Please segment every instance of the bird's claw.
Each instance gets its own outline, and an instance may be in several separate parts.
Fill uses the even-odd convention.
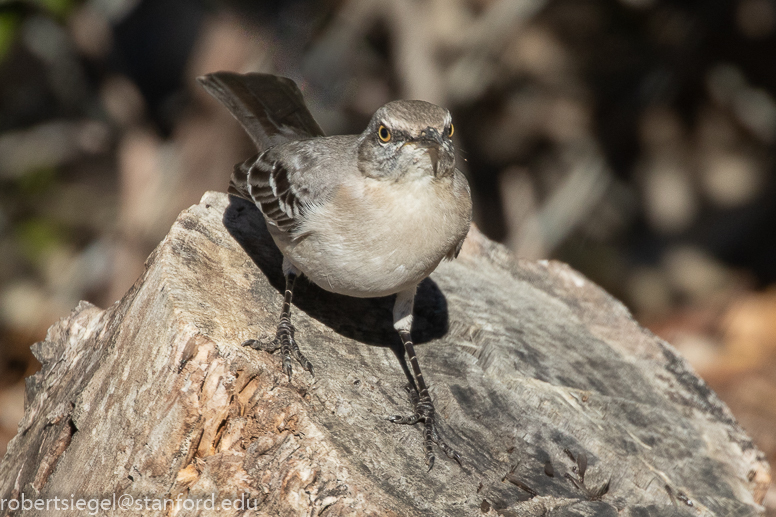
[[[272,353],[280,349],[282,356],[282,370],[287,375],[290,383],[293,371],[292,366],[292,358],[296,360],[303,368],[314,376],[314,369],[312,364],[301,352],[294,338],[295,329],[292,325],[285,323],[281,323],[278,328],[275,338],[269,342],[265,342],[254,339],[250,339],[244,342],[242,346],[248,346],[256,350],[260,350]]]
[[[462,460],[460,454],[450,447],[439,434],[436,423],[436,412],[430,397],[427,393],[421,396],[414,388],[407,386],[407,390],[415,410],[414,414],[409,416],[394,415],[388,418],[389,421],[399,424],[412,425],[422,421],[424,425],[424,439],[425,459],[429,471],[432,469],[435,461],[435,456],[433,452],[433,444],[436,443],[448,457],[457,461],[459,465],[462,465]]]

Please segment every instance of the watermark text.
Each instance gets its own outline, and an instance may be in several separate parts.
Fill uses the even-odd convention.
[[[258,508],[260,501],[245,494],[238,498],[229,498],[217,499],[215,494],[200,498],[189,497],[181,493],[174,498],[170,497],[155,497],[124,494],[95,498],[76,497],[73,493],[68,497],[30,498],[23,494],[16,498],[0,499],[0,512],[8,510],[13,512],[17,511],[44,510],[48,512],[67,511],[77,510],[92,515],[109,511],[130,511],[135,512],[151,510],[163,511],[176,510],[246,510]]]

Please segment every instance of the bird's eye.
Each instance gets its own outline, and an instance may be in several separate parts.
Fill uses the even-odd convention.
[[[392,136],[390,130],[383,125],[381,125],[378,130],[378,136],[383,143],[387,143],[391,140]]]
[[[451,138],[453,136],[454,132],[454,124],[453,126],[452,122],[448,128],[447,134],[448,138]]]

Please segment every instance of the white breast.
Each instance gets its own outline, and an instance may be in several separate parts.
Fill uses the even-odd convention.
[[[389,295],[414,286],[433,271],[439,263],[465,235],[468,228],[468,218],[455,208],[452,178],[436,178],[429,176],[420,180],[402,183],[364,178],[341,187],[333,199],[307,215],[301,229],[303,236],[297,240],[278,244],[285,256],[313,282],[327,290],[355,297],[371,297]]]

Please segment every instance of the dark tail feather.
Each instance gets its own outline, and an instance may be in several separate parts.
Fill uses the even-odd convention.
[[[217,72],[197,78],[203,87],[226,107],[245,129],[260,151],[282,142],[297,140],[324,135],[322,131],[305,105],[302,94],[295,83],[289,79],[272,75],[255,73],[241,74],[230,72]]]

